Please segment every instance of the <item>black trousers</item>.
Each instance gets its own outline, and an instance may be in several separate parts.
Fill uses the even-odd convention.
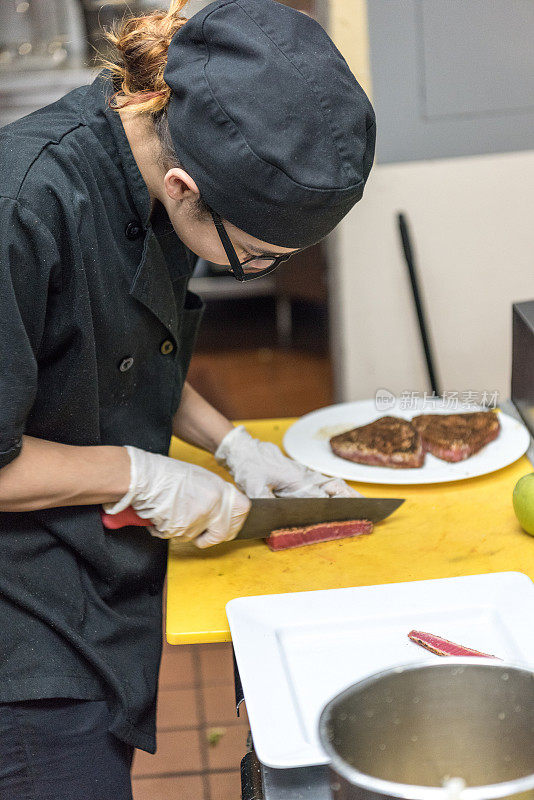
[[[24,701],[0,704],[0,800],[132,800],[132,793],[130,772],[134,749],[119,740],[108,732],[109,714],[106,702],[56,698],[49,700]]]

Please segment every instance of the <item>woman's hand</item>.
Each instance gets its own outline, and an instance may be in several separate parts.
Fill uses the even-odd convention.
[[[259,497],[357,497],[361,495],[341,480],[329,477],[305,467],[286,457],[276,445],[256,439],[241,426],[234,429],[225,436],[215,453],[216,460],[227,468],[242,491],[250,498]]]
[[[151,521],[150,532],[156,537],[178,539],[182,541],[193,541],[196,546],[203,548],[235,538],[247,517],[250,506],[250,501],[231,484],[201,467],[126,445],[131,465],[129,490],[117,503],[104,505],[107,514],[116,514],[131,505],[141,517]]]

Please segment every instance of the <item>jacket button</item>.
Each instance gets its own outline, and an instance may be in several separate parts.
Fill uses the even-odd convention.
[[[133,357],[129,357],[122,359],[119,365],[119,370],[122,372],[127,372],[132,366],[134,362],[134,361]]]
[[[163,341],[160,347],[160,352],[164,355],[171,354],[174,349],[174,344],[169,339]]]
[[[142,229],[139,223],[135,221],[132,221],[127,224],[125,231],[126,236],[129,240],[133,240],[137,239],[141,235]]]

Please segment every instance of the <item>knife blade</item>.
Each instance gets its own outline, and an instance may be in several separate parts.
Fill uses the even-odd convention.
[[[237,539],[254,539],[267,537],[274,529],[298,527],[324,522],[366,519],[374,523],[382,521],[394,512],[403,503],[405,499],[379,498],[257,498],[251,500],[251,508]],[[127,525],[150,526],[150,520],[140,518],[131,507],[115,515],[110,515],[101,512],[103,524],[107,529],[117,529]]]
[[[248,539],[263,538],[269,535],[271,531],[282,528],[299,527],[325,522],[366,519],[375,523],[381,521],[390,515],[403,503],[405,499],[375,498],[258,498],[251,501],[252,505],[246,520],[237,537],[239,539]]]

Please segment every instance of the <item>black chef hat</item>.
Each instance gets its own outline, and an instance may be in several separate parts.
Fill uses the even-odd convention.
[[[216,0],[189,19],[171,40],[164,78],[172,91],[168,112],[170,132],[178,158],[197,183],[204,201],[225,219],[252,236],[278,246],[299,248],[311,245],[327,235],[361,197],[372,164],[375,138],[375,122],[373,108],[345,61],[321,26],[310,17],[272,0]]]

